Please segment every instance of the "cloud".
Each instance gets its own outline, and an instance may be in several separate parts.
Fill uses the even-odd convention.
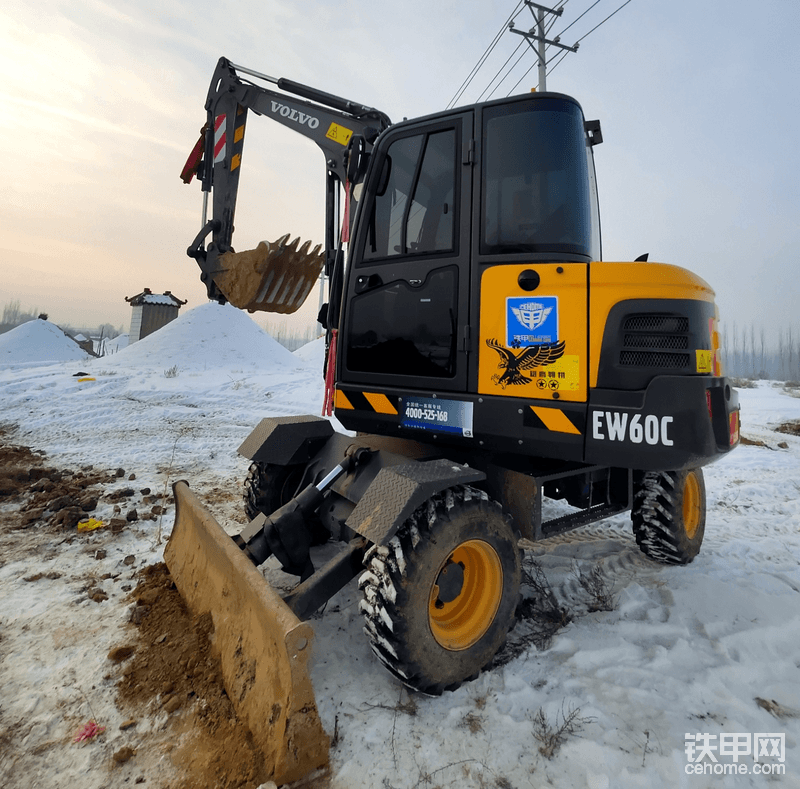
[[[100,134],[108,134],[119,135],[134,138],[141,141],[182,152],[186,152],[186,146],[162,137],[157,137],[138,129],[114,123],[101,117],[93,117],[62,107],[0,92],[0,100],[6,105],[12,105],[25,108],[37,113],[42,113],[58,117],[90,128],[91,131]]]

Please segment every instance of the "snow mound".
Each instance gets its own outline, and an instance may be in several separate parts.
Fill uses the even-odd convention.
[[[190,310],[154,333],[108,357],[103,358],[104,366],[135,367],[169,367],[204,369],[232,369],[246,367],[254,367],[264,371],[274,367],[293,368],[298,367],[298,359],[262,329],[244,312],[229,305],[221,305],[212,302]]]
[[[128,334],[121,334],[114,338],[102,340],[102,349],[105,354],[111,354],[116,353],[120,350],[128,346],[129,336]]]
[[[39,319],[26,322],[0,335],[0,365],[30,362],[83,360],[89,358],[88,354],[84,351],[56,325],[48,321]]]
[[[293,355],[309,366],[317,367],[320,371],[323,369],[325,354],[325,336],[304,345],[295,351]]]

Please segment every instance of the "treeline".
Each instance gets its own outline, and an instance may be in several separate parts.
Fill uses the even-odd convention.
[[[0,321],[0,333],[8,331],[21,324],[37,318],[42,314],[36,308],[23,311],[19,300],[14,300],[6,303],[3,309],[2,321]]]
[[[724,371],[726,375],[755,379],[768,379],[786,381],[800,381],[800,330],[790,327],[779,330],[777,345],[768,342],[764,327],[757,328],[753,325],[741,328],[736,323],[721,332],[721,343],[723,354]]]
[[[264,318],[262,326],[273,338],[290,351],[294,352],[304,345],[317,339],[324,333],[319,324],[314,321],[306,325],[289,325],[286,320]]]
[[[6,303],[3,308],[2,319],[0,323],[0,334],[9,331],[26,322],[40,318],[48,321],[48,315],[35,308],[22,309],[20,300],[13,300]],[[81,334],[88,338],[103,339],[111,339],[125,332],[124,327],[115,327],[108,322],[95,327],[87,326],[74,327],[70,325],[60,325],[59,327],[67,334],[74,336]]]

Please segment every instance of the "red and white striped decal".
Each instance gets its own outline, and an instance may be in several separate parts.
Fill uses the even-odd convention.
[[[219,163],[224,161],[226,152],[226,136],[225,129],[226,115],[222,114],[215,117],[214,132],[215,136],[214,143],[214,164]]]

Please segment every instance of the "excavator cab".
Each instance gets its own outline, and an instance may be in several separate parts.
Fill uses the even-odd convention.
[[[591,144],[600,138],[589,135],[580,105],[573,99],[557,94],[532,94],[397,124],[382,134],[376,145],[354,228],[341,325],[342,345],[338,368],[337,416],[352,429],[366,429],[352,420],[353,400],[360,397],[347,385],[380,386],[459,393],[478,392],[477,344],[481,319],[482,275],[492,266],[538,262],[550,269],[567,262],[583,266],[600,258],[600,232]],[[537,343],[537,338],[516,338],[517,348]],[[521,292],[533,292],[532,279]]]

